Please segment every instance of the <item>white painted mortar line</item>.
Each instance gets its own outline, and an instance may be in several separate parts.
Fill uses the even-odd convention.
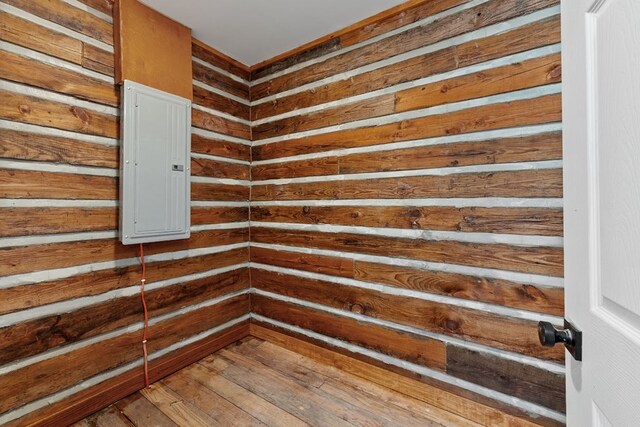
[[[84,142],[98,144],[112,147],[120,145],[118,139],[68,131],[55,128],[0,119],[0,129],[34,133],[38,134],[73,139]]]
[[[222,69],[211,64],[192,55],[192,60],[197,63],[217,72],[238,82],[242,83],[248,87],[251,87],[251,82],[241,77]]]
[[[419,230],[399,228],[326,224],[306,224],[296,223],[252,221],[253,226],[284,230],[309,231],[316,231],[326,233],[345,233],[371,236],[396,238],[431,241],[449,241],[466,243],[489,244],[503,244],[515,246],[524,246],[533,247],[542,246],[559,248],[563,246],[563,237],[553,236],[508,234],[481,232],[466,232],[423,229]]]
[[[357,207],[364,206],[414,206],[418,207],[441,206],[449,206],[461,208],[466,207],[529,207],[552,208],[563,208],[563,198],[509,198],[487,197],[485,198],[427,198],[405,199],[353,199],[335,200],[331,199],[321,200],[297,200],[275,201],[251,201],[251,206],[353,206]]]
[[[543,19],[558,15],[560,12],[560,6],[558,5],[526,15],[515,18],[485,27],[450,38],[379,61],[369,64],[319,80],[309,83],[253,101],[252,106],[279,99],[283,97],[298,93],[335,82],[349,79],[358,75],[423,55],[445,48],[512,30]],[[258,84],[254,82],[252,86]]]
[[[241,180],[226,178],[220,178],[197,176],[191,176],[191,183],[211,183],[227,185],[234,185],[249,186],[251,181],[247,180]]]
[[[423,337],[429,338],[475,351],[493,355],[501,358],[536,367],[555,373],[562,374],[566,371],[564,365],[525,355],[508,351],[452,336],[441,334],[418,328],[377,318],[342,310],[335,308],[299,299],[252,288],[251,293],[268,297],[277,300],[291,303],[296,305],[310,308],[340,316],[354,319],[360,322],[372,324],[399,331],[408,332]],[[253,312],[252,315],[261,316]]]
[[[112,46],[103,42],[50,21],[44,19],[8,4],[0,3],[0,10],[7,12],[13,15],[27,20],[44,27],[55,31],[92,45],[111,53],[115,52],[114,51]]]
[[[12,237],[5,237],[0,240],[0,248],[26,246],[40,244],[60,243],[69,242],[95,240],[117,238],[117,231],[113,230],[107,231],[84,232],[70,233],[64,233],[35,235]],[[238,229],[248,227],[248,221],[243,222],[235,222],[214,224],[194,225],[189,229],[193,232],[212,230],[217,230]]]
[[[330,52],[325,55],[294,64],[286,68],[252,81],[252,85],[256,85],[308,67],[315,64],[323,62],[334,57],[339,56],[362,47],[373,44],[401,33],[413,28],[428,25],[443,18],[487,2],[489,0],[475,0],[440,12],[423,18],[417,21],[360,42],[333,52]]]
[[[223,140],[229,142],[237,143],[242,145],[251,146],[251,141],[246,139],[239,138],[224,134],[203,129],[192,126],[191,130],[193,134],[209,138]]]
[[[389,178],[397,178],[427,176],[444,176],[457,174],[497,172],[555,169],[562,168],[562,160],[547,160],[545,161],[519,162],[517,163],[495,163],[464,166],[408,170],[385,172],[357,173],[351,174],[329,175],[324,175],[294,178],[287,178],[251,181],[251,184],[255,186],[260,185],[285,185],[303,183],[330,182],[337,181],[350,181],[373,180]]]
[[[115,85],[114,78],[85,68],[79,65],[30,49],[4,41],[0,41],[0,46],[3,50],[23,56],[41,62],[45,64],[54,66],[96,79],[101,80],[112,85]]]
[[[247,106],[250,106],[250,101],[235,95],[229,93],[217,88],[195,79],[192,79],[192,85],[200,87],[229,99],[233,100]]]
[[[59,94],[59,93],[16,83],[5,80],[0,80],[0,89],[9,91],[20,94],[37,97],[43,99],[62,103],[67,105],[89,109],[93,111],[112,115],[117,119],[120,109],[112,107],[88,101],[78,99],[71,96]]]
[[[38,161],[22,160],[16,160],[0,159],[0,168],[27,171],[49,172],[96,176],[113,177],[117,177],[119,174],[119,170],[114,168],[83,166],[60,163],[54,163]]]
[[[413,120],[443,114],[503,103],[528,100],[561,93],[561,84],[557,83],[527,89],[456,102],[415,110],[378,117],[359,120],[321,128],[258,140],[253,142],[254,147],[283,141],[330,133],[331,132],[383,125],[394,123],[407,120]]]
[[[7,327],[22,322],[28,321],[42,317],[55,315],[61,313],[66,313],[84,308],[91,305],[111,300],[138,295],[140,292],[139,282],[134,281],[129,286],[117,289],[96,295],[84,297],[80,297],[27,309],[12,313],[0,316],[0,328]],[[151,291],[162,288],[191,281],[207,278],[248,267],[249,263],[242,263],[191,274],[148,283],[145,287],[145,291]]]
[[[249,207],[250,203],[249,201],[192,201],[191,204],[192,207]]]
[[[250,247],[260,248],[314,255],[321,255],[358,261],[378,263],[429,271],[461,274],[483,278],[506,280],[519,283],[550,287],[562,288],[564,281],[562,277],[549,276],[487,268],[418,260],[405,258],[396,258],[388,256],[372,255],[353,252],[345,252],[322,249],[250,242]]]
[[[62,400],[87,388],[117,376],[138,366],[142,366],[142,358],[135,361],[97,375],[64,390],[29,403],[19,408],[0,416],[0,424],[7,423],[36,410]],[[149,360],[154,360],[164,355],[176,350],[184,347],[244,321],[250,318],[249,313],[194,336],[178,342],[153,353],[149,356]]]
[[[557,412],[530,402],[511,396],[493,390],[419,365],[392,357],[348,343],[335,339],[304,329],[258,315],[252,314],[251,318],[290,330],[344,349],[373,358],[387,364],[399,367],[456,386],[519,408],[529,412],[544,416],[562,422],[566,422],[565,416]]]
[[[6,199],[2,198],[0,201],[0,208],[10,208],[14,207],[18,208],[41,207],[46,208],[67,207],[90,208],[118,207],[119,204],[117,200],[83,200],[61,199]],[[191,201],[191,207],[249,207],[249,201]]]
[[[193,103],[191,108],[205,112],[211,115],[242,124],[247,126],[251,126],[251,122],[247,120],[239,118],[230,114],[206,107]]]
[[[366,282],[334,276],[262,264],[256,263],[251,263],[251,267],[263,270],[284,274],[291,276],[305,278],[327,282],[349,287],[370,290],[389,295],[412,298],[442,304],[489,313],[501,316],[532,321],[544,320],[554,324],[562,324],[563,321],[561,317],[488,303],[467,299],[451,297],[443,295],[390,286],[382,284]]]
[[[287,112],[257,120],[252,122],[253,126],[257,126],[262,124],[277,121],[286,118],[297,116],[353,103],[360,101],[378,97],[383,95],[394,94],[404,90],[414,88],[428,84],[470,74],[503,66],[508,65],[516,64],[527,60],[539,58],[560,52],[560,43],[506,56],[456,69],[407,82],[398,84],[384,88],[332,101],[303,108],[295,109]]]
[[[36,285],[43,282],[65,279],[76,275],[117,268],[126,267],[139,264],[139,259],[135,257],[116,260],[90,263],[79,265],[47,270],[43,270],[0,277],[0,288],[4,289],[24,285]],[[209,255],[249,247],[249,242],[241,242],[241,243],[185,250],[164,253],[146,256],[148,262],[180,260],[205,255]]]
[[[237,159],[218,156],[214,155],[192,152],[191,155],[191,159],[206,159],[218,161],[228,163],[239,164],[249,166],[252,164],[248,161],[246,161]]]
[[[109,15],[76,0],[61,0],[68,4],[85,11],[109,23],[113,23],[113,18]]]

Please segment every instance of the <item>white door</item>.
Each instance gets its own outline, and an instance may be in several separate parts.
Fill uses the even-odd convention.
[[[562,0],[563,123],[564,135],[565,257],[566,317],[583,331],[583,362],[577,362],[567,353],[567,420],[569,426],[640,426],[640,0]]]

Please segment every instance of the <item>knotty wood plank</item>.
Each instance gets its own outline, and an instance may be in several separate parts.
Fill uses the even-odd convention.
[[[560,82],[562,73],[559,53],[511,64],[433,83],[401,91],[396,94],[395,112],[403,112],[448,103],[471,99]]]
[[[0,315],[20,310],[72,299],[91,296],[126,287],[139,283],[141,269],[138,264],[133,266],[94,271],[70,276],[66,278],[22,285],[0,289]],[[147,262],[147,279],[149,283],[167,279],[201,272],[212,269],[243,263],[249,261],[249,252],[247,247],[233,250],[187,258],[165,261]]]
[[[266,123],[253,128],[253,136],[256,140],[346,123],[353,121],[378,117],[390,114],[430,107],[443,104],[478,98],[560,82],[561,78],[560,53],[487,70],[401,91],[395,94],[388,94],[300,116],[295,116]]]
[[[230,158],[247,161],[251,160],[250,146],[243,144],[235,143],[227,141],[208,138],[192,133],[192,152],[213,155]]]
[[[251,77],[249,67],[233,59],[200,41],[194,38],[192,41],[192,55],[212,65],[237,76],[245,80],[250,80]]]
[[[349,79],[330,83],[291,95],[282,97],[272,102],[262,103],[252,106],[252,115],[255,120],[294,110],[324,103],[357,95],[449,71],[497,58],[560,42],[560,21],[558,17],[551,17],[513,30],[448,47],[354,76]]]
[[[525,136],[479,141],[454,143],[404,149],[355,154],[338,158],[340,174],[392,171],[488,164],[511,163],[562,159],[562,132],[550,132]]]
[[[390,150],[385,150],[351,154],[342,156],[333,156],[314,159],[256,165],[252,167],[252,176],[255,181],[273,179],[358,173],[394,171],[487,164],[508,163],[526,161],[556,160],[562,158],[562,136],[560,132],[550,132],[525,136],[478,141],[463,142]]]
[[[203,158],[191,158],[191,172],[192,176],[203,176],[219,178],[227,178],[245,180],[250,180],[250,171],[248,165],[227,162]]]
[[[251,210],[251,221],[305,224],[333,224],[353,226],[455,231],[530,235],[563,236],[563,221],[562,208],[517,208],[501,207],[497,208],[438,206],[421,207],[417,206],[254,206]]]
[[[410,372],[382,364],[374,359],[334,347],[330,347],[326,343],[267,324],[253,321],[251,325],[251,334],[275,344],[340,370],[413,398],[428,405],[443,409],[486,426],[527,426],[531,427],[540,425],[557,427],[562,424],[541,416],[534,417],[512,406],[504,404],[444,383],[435,381],[423,376],[411,376]]]
[[[423,329],[472,341],[513,352],[561,362],[564,358],[563,350],[540,347],[537,335],[536,322],[500,315],[478,310],[404,296],[393,295],[369,289],[359,288],[318,280],[260,270],[258,274],[252,274],[252,286],[262,290],[376,318]]]
[[[114,406],[120,410],[133,424],[140,427],[144,426],[167,427],[179,427],[161,411],[138,392],[137,392],[115,403]]]
[[[115,64],[114,54],[106,51],[87,43],[83,43],[82,56],[82,67],[105,74],[109,76],[114,76],[115,72],[114,70]]]
[[[6,237],[61,233],[116,230],[118,226],[118,212],[116,208],[101,207],[93,208],[73,207],[69,208],[63,207],[21,207],[19,208],[0,208],[0,237]]]
[[[140,343],[141,331],[134,331],[116,337],[91,344],[55,357],[43,360],[0,376],[0,411],[6,411],[68,387],[94,375],[130,362],[140,357]],[[174,343],[246,314],[249,310],[248,295],[242,295],[212,306],[205,307],[189,313],[168,319],[150,326],[148,347],[151,354]]]
[[[193,74],[193,78],[208,85],[219,89],[230,94],[235,95],[244,99],[249,100],[249,86],[243,83],[233,79],[210,68],[205,66],[200,63],[193,61],[192,66]]]
[[[191,225],[212,224],[234,222],[244,222],[249,220],[249,207],[213,207],[195,206],[191,208]]]
[[[324,249],[377,255],[474,266],[547,275],[563,276],[563,248],[536,246],[517,246],[505,244],[486,244],[468,243],[449,240],[433,240],[390,237],[350,233],[336,233],[265,228],[257,227],[251,229],[251,242]]]
[[[218,116],[206,112],[195,108],[192,108],[192,126],[206,130],[249,140],[251,136],[250,129],[248,125],[237,122]],[[194,86],[194,90],[198,87]],[[196,98],[195,93],[193,98]]]
[[[531,0],[524,3],[514,0],[492,0],[492,1],[470,8],[440,19],[432,23],[413,28],[371,44],[305,67],[293,73],[288,74],[251,86],[252,99],[258,99],[306,84],[346,71],[366,65],[459,35],[510,19],[537,11],[557,4],[559,0]]]
[[[81,64],[82,60],[82,42],[79,40],[3,11],[0,11],[0,39],[12,43],[44,53],[76,64]]]
[[[110,45],[114,44],[113,33],[113,25],[110,23],[94,15],[79,8],[73,6],[61,0],[34,1],[32,0],[2,0],[3,2],[24,10],[39,17],[98,40]]]
[[[257,294],[251,296],[252,304],[252,312],[269,318],[347,342],[394,357],[405,360],[440,371],[445,371],[447,355],[444,343],[437,340],[372,324],[363,323],[357,320],[273,299]]]
[[[213,375],[210,370],[199,364],[195,364],[181,371],[182,373],[206,388],[213,391],[238,407],[249,413],[262,422],[268,425],[283,425],[295,427],[299,427],[308,426],[308,424],[268,401],[219,375]]]
[[[173,391],[175,395],[185,400],[207,415],[213,424],[208,425],[231,425],[254,426],[266,426],[261,422],[250,414],[239,408],[216,393],[201,385],[191,377],[181,371],[162,380],[162,385],[168,387]]]
[[[139,294],[126,297],[116,298],[60,314],[50,315],[0,328],[0,364],[10,363],[62,346],[67,345],[138,322],[142,314],[142,307]],[[146,292],[147,304],[150,318],[178,310],[182,308],[195,305],[214,298],[249,288],[249,270],[244,268],[199,279],[188,281]]]
[[[0,71],[0,78],[49,90],[91,101],[113,106],[119,106],[119,97],[117,88],[113,85],[99,79],[80,74],[70,70],[46,64],[40,61],[6,51],[0,50],[0,60],[4,64]]]
[[[472,197],[562,197],[562,169],[541,169],[533,170],[469,173],[415,176],[373,179],[308,182],[284,184],[253,184],[251,194],[252,200],[261,201],[288,200],[301,200],[392,199]]]
[[[196,104],[238,117],[242,119],[248,120],[250,119],[249,106],[232,99],[208,90],[199,86],[193,85],[193,99]]]
[[[354,260],[348,259],[311,254],[268,249],[257,247],[251,247],[251,261],[255,263],[259,263],[288,268],[292,268],[324,274],[350,278],[354,278]]]
[[[530,365],[522,364],[512,360],[502,359],[497,356],[451,345],[447,345],[447,372],[451,375],[509,395],[538,404],[561,413],[565,412],[565,380],[564,375],[555,373]]]
[[[71,242],[38,244],[27,246],[20,246],[0,248],[0,276],[19,274],[34,271],[68,267],[97,262],[136,257],[139,249],[134,245],[123,246],[115,239],[97,239]],[[223,230],[210,230],[192,233],[189,239],[164,242],[156,242],[145,245],[145,254],[153,254],[239,243],[248,241],[248,228],[243,228]]]
[[[252,179],[256,181],[271,179],[291,178],[311,176],[336,175],[340,174],[340,158],[336,156],[325,157],[276,163],[252,165],[251,171]],[[373,153],[366,153],[373,156]]]
[[[178,425],[184,426],[207,427],[214,425],[215,421],[204,412],[189,402],[185,402],[183,398],[160,381],[148,389],[146,388],[140,391],[143,396],[174,422]]]
[[[0,129],[0,157],[13,159],[39,161],[53,163],[61,163],[112,168],[117,168],[119,164],[118,147],[87,142],[71,138],[4,129]]]
[[[382,116],[391,114],[395,112],[395,94],[388,94],[377,97],[351,103],[332,108],[298,116],[295,116],[261,124],[253,127],[252,132],[253,140],[258,140],[295,133],[354,121],[364,119]]]
[[[9,423],[7,427],[12,427],[35,424],[44,427],[55,427],[79,420],[144,387],[144,377],[143,372],[138,366],[115,377],[107,379],[100,383],[86,388],[61,401],[50,404]],[[243,321],[205,338],[150,361],[149,366],[150,381],[154,382],[188,365],[197,361],[221,348],[246,336],[249,331],[248,321]]]
[[[561,98],[559,93],[535,98],[494,104],[444,113],[376,126],[334,131],[322,134],[270,143],[253,147],[252,155],[254,160],[264,160],[296,155],[322,152],[335,149],[368,146],[426,138],[528,125],[561,121]]]
[[[192,200],[207,201],[242,201],[249,200],[250,188],[248,185],[236,185],[213,183],[207,183],[191,182],[191,196]]]
[[[477,301],[481,301],[493,304],[561,316],[564,312],[564,290],[559,288],[539,286],[498,279],[485,278],[468,275],[437,271],[424,270],[401,266],[360,261],[355,261],[354,272],[354,278],[365,282],[380,283],[397,287]]]
[[[26,199],[39,198],[64,199],[86,199],[115,200],[117,196],[117,182],[116,178],[106,176],[84,175],[65,173],[34,171],[28,171],[8,169],[0,169],[0,197],[9,198],[22,198]]]
[[[0,118],[8,120],[15,121],[90,134],[114,138],[118,137],[119,131],[117,118],[109,114],[99,112],[80,107],[30,96],[2,90],[0,96],[4,101],[0,106]]]

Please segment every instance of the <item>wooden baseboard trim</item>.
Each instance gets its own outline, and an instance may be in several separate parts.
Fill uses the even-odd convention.
[[[321,341],[266,323],[252,320],[250,327],[250,335],[262,339],[323,363],[331,365],[350,373],[432,405],[486,426],[561,426],[562,424],[554,420],[542,417],[535,417],[515,408],[509,407],[499,402],[494,406],[490,404],[489,399],[479,395],[475,396],[480,402],[472,398],[471,392],[448,385],[444,388],[433,385],[431,379],[423,378],[416,374],[397,369],[391,370],[385,365],[368,357],[331,346]]]
[[[65,426],[76,422],[139,390],[144,388],[144,374],[140,368],[136,368],[120,375],[90,387],[63,400],[35,411],[9,423],[8,426]],[[249,335],[249,321],[246,320],[197,342],[177,350],[150,362],[149,369],[150,382],[155,382],[203,358],[216,351]]]

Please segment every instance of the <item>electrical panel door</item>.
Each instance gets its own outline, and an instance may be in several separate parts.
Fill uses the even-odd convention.
[[[126,79],[122,88],[123,107],[121,121],[121,133],[122,137],[120,179],[120,238],[123,244],[131,244],[188,238],[190,234],[190,153],[191,101]]]

